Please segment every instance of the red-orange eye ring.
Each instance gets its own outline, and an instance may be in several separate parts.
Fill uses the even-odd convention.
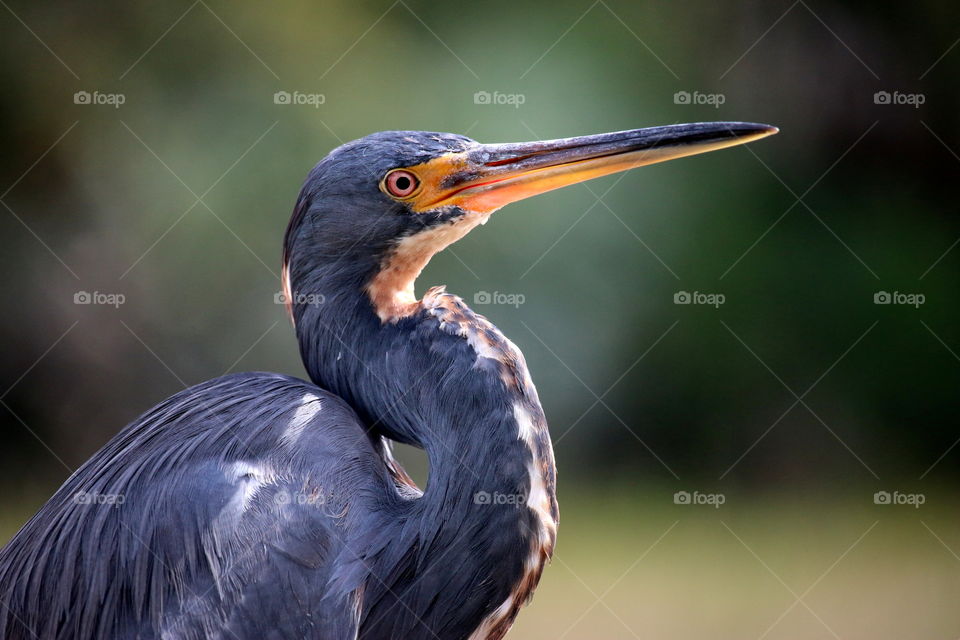
[[[415,174],[409,171],[401,169],[396,169],[387,173],[382,182],[382,186],[386,193],[395,198],[402,199],[408,198],[416,194],[420,188],[420,180]]]

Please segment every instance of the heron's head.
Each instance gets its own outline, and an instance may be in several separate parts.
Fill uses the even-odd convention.
[[[336,148],[311,171],[303,187],[284,241],[284,276],[288,299],[296,307],[312,275],[332,275],[338,286],[361,290],[382,322],[394,321],[417,310],[413,282],[432,256],[486,221],[492,212],[509,203],[561,187],[640,166],[745,143],[778,132],[774,126],[753,123],[721,122],[664,126],[555,140],[485,145],[460,135],[411,131],[379,132]]]

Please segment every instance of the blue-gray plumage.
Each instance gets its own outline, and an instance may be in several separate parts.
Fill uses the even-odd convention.
[[[412,284],[432,255],[460,238],[504,204],[560,186],[644,164],[745,142],[776,131],[768,126],[743,123],[711,123],[646,129],[536,143],[485,145],[451,134],[385,131],[337,148],[314,168],[301,191],[284,241],[283,280],[309,382],[272,373],[236,373],[179,392],[126,427],[77,471],[0,552],[0,638],[262,639],[267,638],[496,640],[503,637],[534,590],[555,543],[558,516],[552,447],[541,407],[520,351],[484,318],[438,287],[416,299]],[[424,448],[430,460],[430,481],[422,493],[390,456],[391,439]]]

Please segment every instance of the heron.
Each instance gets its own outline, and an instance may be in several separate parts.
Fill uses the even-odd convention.
[[[282,242],[282,286],[309,381],[275,373],[234,373],[193,386],[170,397],[127,425],[73,474],[0,552],[0,638],[314,639],[495,640],[503,638],[534,591],[555,547],[558,517],[554,455],[544,413],[521,351],[490,322],[441,286],[415,296],[415,280],[433,256],[479,226],[504,205],[557,188],[641,166],[749,142],[778,132],[774,126],[741,122],[711,122],[654,127],[536,142],[484,144],[456,134],[409,131],[379,132],[335,148],[308,173]],[[421,490],[390,453],[394,441],[425,450],[430,472]]]

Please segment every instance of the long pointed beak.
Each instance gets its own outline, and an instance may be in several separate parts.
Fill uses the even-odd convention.
[[[716,122],[672,125],[537,142],[480,145],[464,152],[445,155],[409,169],[420,175],[423,186],[412,203],[415,210],[422,211],[452,205],[479,212],[490,212],[509,203],[572,184],[650,164],[742,144],[777,133],[778,128],[765,124],[734,122]]]

